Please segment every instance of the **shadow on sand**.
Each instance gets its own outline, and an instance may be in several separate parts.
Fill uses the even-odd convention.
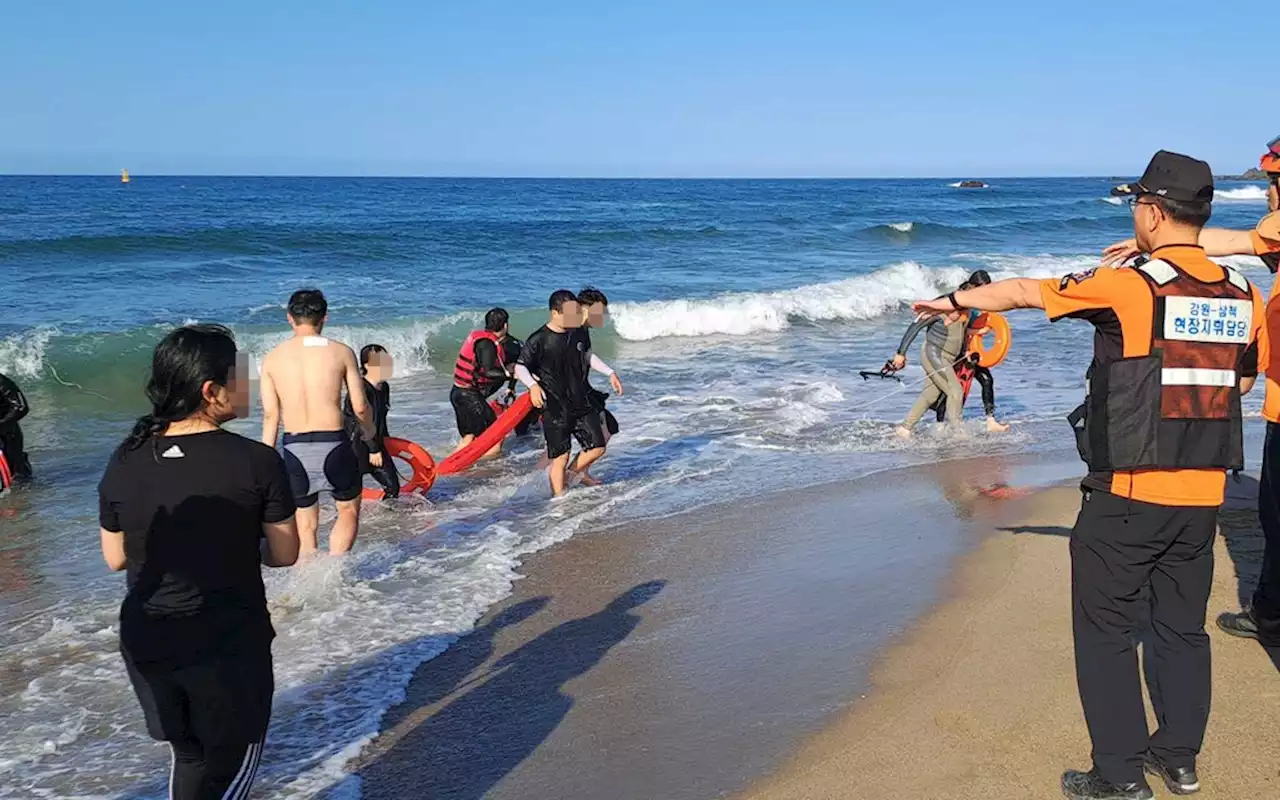
[[[422,665],[403,705],[385,720],[384,730],[393,731],[394,742],[357,772],[375,795],[472,800],[482,797],[532,753],[556,729],[574,703],[562,689],[565,683],[595,667],[609,650],[629,636],[642,618],[633,610],[656,596],[666,584],[658,580],[640,584],[621,594],[600,611],[556,626],[499,659],[481,674],[472,675],[492,654],[493,636],[481,634],[512,609],[503,612],[492,622],[460,641],[444,655]]]

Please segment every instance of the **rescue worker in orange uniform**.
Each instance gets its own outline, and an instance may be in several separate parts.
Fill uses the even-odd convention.
[[[1237,613],[1224,613],[1216,619],[1220,629],[1232,635],[1260,640],[1266,646],[1280,647],[1280,353],[1272,349],[1272,361],[1262,364],[1266,377],[1263,416],[1266,421],[1266,435],[1261,469],[1258,504],[1259,516],[1265,539],[1262,573],[1249,607]],[[1268,177],[1267,195],[1269,212],[1252,231],[1205,228],[1198,241],[1210,256],[1257,255],[1274,275],[1280,265],[1280,136],[1268,143],[1268,151],[1260,158],[1259,167]],[[1280,340],[1280,281],[1273,282],[1266,308],[1265,333],[1270,343]],[[1107,247],[1103,258],[1112,263],[1124,262],[1138,251],[1132,239]]]
[[[1218,508],[1224,500],[1226,472],[1244,466],[1240,396],[1252,387],[1259,362],[1267,359],[1261,296],[1240,273],[1210,261],[1197,240],[1211,213],[1214,186],[1207,163],[1162,150],[1153,158],[1140,181],[1112,191],[1131,200],[1136,243],[1152,260],[1134,268],[1089,270],[1056,280],[1009,279],[914,304],[917,313],[937,315],[974,308],[984,311],[1042,307],[1050,319],[1079,318],[1095,326],[1094,351],[1085,403],[1069,417],[1088,473],[1082,482],[1082,506],[1070,538],[1074,646],[1079,693],[1092,743],[1093,769],[1064,772],[1060,788],[1072,800],[1143,800],[1154,797],[1143,771],[1158,777],[1177,795],[1199,790],[1195,768],[1209,714],[1211,690],[1210,651],[1204,621],[1213,575],[1213,546]],[[1150,636],[1144,640],[1144,661],[1159,730],[1148,732],[1135,638],[1150,620]]]

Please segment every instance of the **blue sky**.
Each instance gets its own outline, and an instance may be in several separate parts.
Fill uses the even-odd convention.
[[[467,0],[140,2],[9,1],[0,32],[0,173],[111,172],[202,174],[714,176],[902,176],[1132,174],[1161,146],[1206,158],[1221,172],[1250,167],[1280,123],[1271,112],[1275,61],[1260,3],[956,2],[618,0],[614,2]]]

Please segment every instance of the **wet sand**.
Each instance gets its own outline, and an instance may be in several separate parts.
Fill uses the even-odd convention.
[[[811,735],[864,695],[868,672],[885,643],[899,637],[945,595],[955,561],[978,545],[1010,502],[981,495],[974,475],[987,484],[1029,471],[1056,481],[1076,470],[1069,460],[1050,470],[1029,460],[985,459],[888,472],[853,482],[762,497],[757,500],[584,534],[530,559],[513,597],[445,653],[419,668],[403,704],[388,714],[381,735],[355,763],[365,798],[420,797],[572,800],[590,798],[689,800],[729,795],[777,768]]]
[[[803,800],[807,798],[1026,798],[1059,796],[1058,781],[1063,768],[1089,768],[1089,744],[1075,689],[1070,627],[1068,534],[1080,499],[1075,488],[1066,487],[1037,494],[1023,513],[965,559],[955,582],[955,593],[875,665],[869,699],[853,707],[798,751],[781,770],[741,795],[740,800]],[[1280,740],[1274,734],[1280,714],[1280,653],[1221,633],[1210,623],[1214,661],[1214,705],[1199,769],[1205,799],[1280,798]],[[1262,543],[1253,509],[1257,482],[1247,479],[1230,487],[1228,504],[1222,513],[1210,617],[1234,609],[1256,581]],[[1170,796],[1163,786],[1152,785],[1158,796]]]

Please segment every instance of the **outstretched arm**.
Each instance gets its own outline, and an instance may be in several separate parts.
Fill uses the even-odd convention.
[[[1205,228],[1200,233],[1198,242],[1209,257],[1222,257],[1236,255],[1255,255],[1255,250],[1251,232],[1247,231],[1218,228]],[[1102,266],[1119,266],[1142,253],[1135,240],[1131,238],[1107,246],[1103,251]]]
[[[1025,278],[1012,278],[994,282],[984,286],[958,291],[947,297],[913,303],[913,309],[924,317],[929,318],[956,310],[956,306],[984,311],[1002,311],[1021,308],[1045,308],[1041,293],[1041,281]],[[949,298],[955,298],[954,306]]]

